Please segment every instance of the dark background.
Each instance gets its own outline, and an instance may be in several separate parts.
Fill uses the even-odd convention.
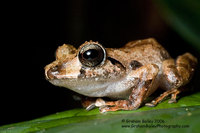
[[[67,0],[65,1],[47,1],[7,2],[2,21],[3,34],[2,39],[2,46],[1,73],[3,79],[1,87],[1,93],[0,124],[6,124],[28,120],[58,112],[78,107],[80,107],[79,102],[74,101],[72,97],[73,92],[67,89],[54,86],[46,81],[44,75],[44,67],[55,59],[54,55],[56,48],[64,43],[68,43],[77,47],[86,41],[92,40],[94,41],[98,41],[106,47],[120,47],[129,41],[139,39],[143,39],[153,37],[157,39],[169,52],[174,57],[187,51],[192,53],[199,58],[197,51],[193,48],[181,37],[163,20],[162,13],[158,10],[157,5],[150,0],[129,0],[121,1],[109,0],[105,1],[83,0]]]

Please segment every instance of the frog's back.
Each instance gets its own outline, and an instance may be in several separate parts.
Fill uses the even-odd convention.
[[[124,47],[117,49],[112,50],[112,52],[108,52],[108,56],[110,56],[121,62],[124,66],[128,67],[129,66],[131,62],[136,61],[142,64],[142,65],[151,64],[155,64],[161,67],[162,62],[167,59],[171,57],[170,56],[168,53],[155,39],[149,38],[149,39],[134,41],[127,43]]]

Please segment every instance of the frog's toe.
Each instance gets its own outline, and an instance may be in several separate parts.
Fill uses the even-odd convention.
[[[153,103],[146,103],[145,106],[151,107],[155,107],[156,105]]]
[[[178,101],[175,99],[171,99],[167,102],[171,104],[172,103],[176,103]]]
[[[106,103],[102,98],[98,98],[95,103],[95,106],[98,107],[105,106],[106,104]]]
[[[96,107],[95,104],[96,103],[93,103],[88,106],[86,108],[87,111],[94,109]]]
[[[107,106],[101,106],[103,107],[99,107],[99,109],[100,113],[104,113],[109,111],[111,109]]]

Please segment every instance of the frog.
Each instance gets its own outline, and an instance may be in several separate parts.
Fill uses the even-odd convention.
[[[186,52],[185,54],[179,56],[175,59],[172,58],[164,47],[154,38],[143,39],[129,42],[120,48],[105,48],[103,45],[96,41],[87,41],[84,43],[77,49],[73,46],[69,44],[64,44],[56,49],[56,60],[45,66],[45,78],[51,83],[56,86],[67,88],[83,96],[88,97],[85,101],[83,99],[83,104],[87,111],[97,107],[100,111],[102,113],[110,111],[127,110],[135,110],[144,105],[151,107],[155,106],[165,99],[166,97],[170,96],[168,103],[176,103],[178,94],[184,91],[184,86],[188,84],[192,78],[197,64],[197,58],[190,53]],[[151,101],[144,103],[148,97],[150,97],[157,89],[162,89],[163,91],[160,95]],[[103,100],[106,96],[110,100]]]

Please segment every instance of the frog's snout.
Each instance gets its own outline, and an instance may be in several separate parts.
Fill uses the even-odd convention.
[[[51,79],[55,79],[57,74],[59,73],[58,70],[58,66],[53,66],[55,67],[50,68],[47,70],[45,72],[46,79],[49,79],[47,80]]]
[[[74,64],[74,62],[56,62],[58,61],[54,62],[50,64],[45,67],[45,76],[47,80],[60,79],[77,79],[80,74],[81,65],[80,67],[79,62],[77,64],[76,60]]]

